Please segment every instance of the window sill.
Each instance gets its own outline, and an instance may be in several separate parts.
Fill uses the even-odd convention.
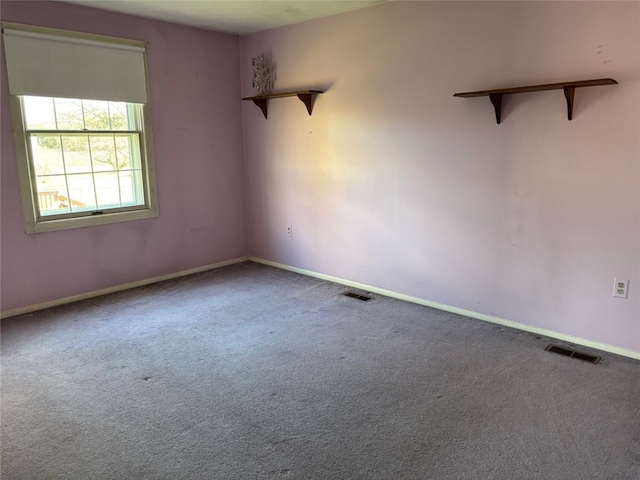
[[[157,209],[145,209],[135,211],[112,213],[105,213],[101,215],[96,215],[84,217],[62,219],[56,220],[44,220],[33,223],[26,222],[26,234],[40,233],[79,228],[100,225],[130,221],[157,217],[159,214]]]

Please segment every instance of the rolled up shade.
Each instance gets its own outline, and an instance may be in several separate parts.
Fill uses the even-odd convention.
[[[146,73],[145,66],[145,49],[141,41],[135,45],[81,38],[75,36],[51,34],[52,28],[45,33],[4,27],[3,31],[8,75],[9,90],[12,95],[25,95],[119,101],[135,103],[147,103]]]

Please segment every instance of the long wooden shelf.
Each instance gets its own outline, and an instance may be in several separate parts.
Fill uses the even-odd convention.
[[[527,86],[496,89],[471,92],[455,93],[455,97],[469,98],[476,97],[488,96],[494,108],[496,117],[497,124],[501,123],[502,96],[510,94],[527,93],[550,90],[563,89],[567,105],[568,120],[572,120],[575,88],[599,86],[618,84],[616,80],[609,78],[602,79],[586,80]]]
[[[266,120],[268,117],[268,100],[272,99],[296,96],[304,103],[310,116],[312,113],[314,96],[320,94],[324,93],[324,91],[314,90],[301,90],[303,91],[298,91],[275,93],[242,98],[245,101],[251,101],[260,108]]]

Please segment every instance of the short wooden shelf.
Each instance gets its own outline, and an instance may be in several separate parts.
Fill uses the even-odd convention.
[[[528,86],[507,88],[471,92],[457,93],[453,96],[465,98],[488,96],[491,102],[494,107],[497,124],[501,123],[502,96],[510,94],[526,93],[550,90],[563,89],[567,105],[568,120],[572,120],[574,100],[574,93],[576,88],[599,86],[618,84],[616,80],[609,78],[602,79],[587,80]]]
[[[270,94],[243,98],[244,101],[251,101],[260,108],[266,120],[268,117],[268,101],[271,99],[289,97],[297,96],[305,105],[310,116],[312,114],[314,97],[319,94],[325,93],[323,91],[315,90],[304,90],[300,91],[296,91]]]

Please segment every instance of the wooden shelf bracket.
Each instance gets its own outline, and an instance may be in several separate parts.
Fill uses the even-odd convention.
[[[251,97],[246,97],[241,100],[252,101],[255,105],[259,107],[266,120],[268,117],[268,103],[269,99],[297,96],[306,107],[308,113],[311,116],[313,109],[314,100],[316,95],[324,93],[323,91],[315,90],[304,90],[300,91],[296,91],[270,94]]]
[[[597,86],[619,84],[616,80],[609,78],[598,79],[538,85],[508,88],[471,92],[457,93],[453,96],[465,98],[488,96],[494,108],[497,125],[501,123],[501,119],[502,99],[503,95],[561,89],[563,90],[567,105],[567,111],[568,121],[572,120],[574,103],[575,90],[576,88]]]
[[[260,98],[256,97],[251,99],[255,105],[259,107],[264,115],[265,119],[267,119],[268,115],[268,99],[266,98]]]
[[[497,124],[501,124],[501,118],[502,98],[502,94],[500,93],[494,93],[489,95],[490,100],[493,106],[494,107]]]
[[[304,92],[306,93],[298,93],[297,96],[303,103],[305,105],[308,112],[311,117],[312,113],[313,107],[314,94],[312,93],[308,93]]]
[[[563,89],[567,104],[567,108],[568,120],[572,121],[574,100],[575,88],[574,86],[564,86]]]

